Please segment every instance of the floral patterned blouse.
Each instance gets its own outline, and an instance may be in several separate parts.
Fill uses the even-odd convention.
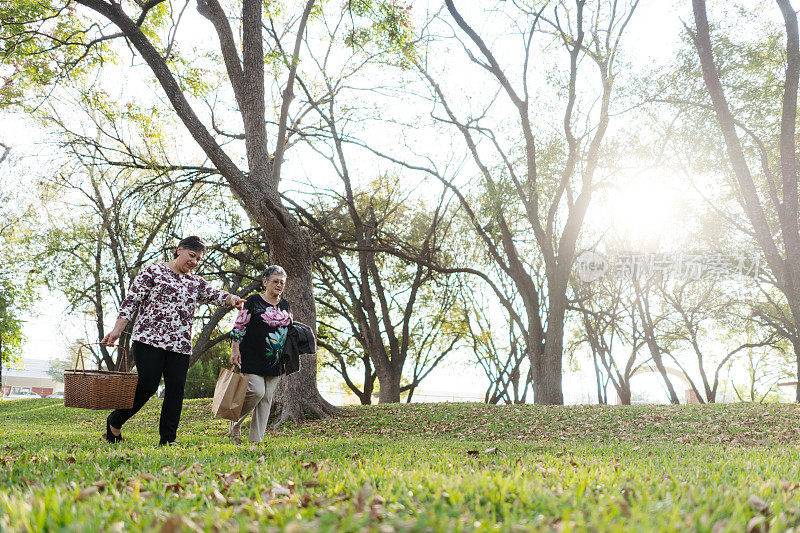
[[[131,321],[135,315],[136,319],[131,339],[156,347],[183,354],[191,354],[192,324],[197,304],[210,303],[221,305],[226,301],[229,293],[215,289],[202,277],[190,273],[181,275],[175,272],[165,263],[154,263],[142,270],[134,279],[126,297],[119,309],[118,317]]]
[[[276,306],[265,301],[260,294],[248,297],[243,309],[239,312],[230,335],[233,341],[240,343],[241,362],[241,372],[266,376],[277,376],[283,374],[280,360],[288,331],[288,327],[292,322],[292,314],[289,302],[282,298]]]

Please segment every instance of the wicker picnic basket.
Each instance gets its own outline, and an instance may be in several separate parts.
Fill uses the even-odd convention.
[[[75,369],[64,371],[64,398],[65,406],[96,410],[127,409],[133,406],[135,392],[138,380],[138,374],[134,372],[127,372],[100,370],[86,370],[83,357],[82,350],[89,345],[81,345],[76,362]],[[127,350],[122,348],[122,368],[127,368]],[[78,360],[81,364],[81,369],[78,369]]]

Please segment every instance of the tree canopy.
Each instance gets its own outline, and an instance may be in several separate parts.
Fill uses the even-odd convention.
[[[65,294],[71,315],[84,314],[88,333],[101,336],[140,267],[166,258],[176,239],[186,232],[204,234],[212,244],[200,273],[226,289],[245,296],[259,287],[258,272],[269,264],[281,264],[289,274],[286,292],[297,319],[318,328],[322,357],[304,356],[302,371],[281,384],[279,421],[338,413],[316,390],[317,371],[330,372],[364,402],[378,389],[381,402],[397,402],[450,360],[476,367],[486,381],[486,402],[564,403],[564,375],[580,370],[593,402],[634,401],[636,377],[652,370],[669,401],[721,401],[725,398],[769,398],[777,382],[800,373],[800,242],[796,150],[797,94],[800,60],[796,14],[789,0],[717,6],[696,0],[680,8],[616,0],[500,1],[487,5],[445,0],[443,4],[383,0],[283,2],[200,0],[196,2],[77,0],[55,2],[7,0],[0,7],[0,113],[30,127],[30,132],[0,132],[0,178],[5,186],[21,171],[23,191],[0,192],[0,328],[4,361],[22,353],[22,319],[42,285]],[[204,380],[224,351],[229,316],[204,308],[199,312],[193,362]],[[674,53],[650,66],[642,56],[653,44],[636,41],[660,17],[674,17]],[[607,270],[595,280],[582,279],[578,272],[587,251]],[[99,360],[110,369],[119,363],[103,351]]]

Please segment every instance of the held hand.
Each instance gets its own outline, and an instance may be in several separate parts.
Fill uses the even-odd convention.
[[[100,340],[100,344],[106,346],[114,346],[121,335],[121,332],[114,329],[103,337],[104,338]]]
[[[237,309],[243,309],[244,303],[247,301],[235,295],[231,295],[228,299],[228,305]]]
[[[232,365],[239,367],[241,367],[241,356],[240,352],[236,351],[238,352],[233,352],[230,357],[230,361]]]

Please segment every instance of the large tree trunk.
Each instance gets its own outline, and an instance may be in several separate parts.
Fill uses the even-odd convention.
[[[537,404],[552,405],[563,405],[563,395],[561,378],[563,369],[562,356],[563,339],[554,336],[546,341],[539,368],[539,373],[535,381],[534,388],[534,401]]]
[[[362,405],[368,405],[372,403],[372,396],[376,378],[376,374],[373,373],[370,357],[368,355],[363,358],[364,366],[364,381],[363,390],[359,396],[359,399]]]
[[[372,405],[372,396],[374,389],[374,379],[369,379],[372,377],[367,375],[369,373],[365,372],[365,380],[363,390],[360,394],[356,394],[359,400],[362,405]]]
[[[800,339],[795,338],[792,342],[795,354],[796,374],[796,383],[795,394],[796,392],[795,401],[800,404]]]
[[[379,403],[398,403],[400,400],[400,390],[401,372],[393,367],[393,365],[390,365],[384,372],[378,371],[378,378],[380,387],[379,392]]]
[[[549,302],[550,306],[547,316],[547,330],[545,336],[544,350],[539,359],[538,371],[535,377],[534,390],[534,400],[535,404],[556,405],[563,405],[562,377],[563,361],[563,347],[564,319],[566,311],[566,300],[564,294],[554,290],[549,294]]]
[[[286,289],[286,297],[291,304],[294,320],[308,325],[316,332],[316,320],[312,280],[312,264],[311,241],[307,232],[292,217],[286,227],[272,228],[283,234],[283,238],[269,238],[272,244],[271,257],[274,262],[280,265],[287,271],[288,277]],[[315,418],[326,418],[341,413],[342,409],[332,405],[321,396],[317,387],[317,357],[312,354],[303,354],[301,358],[301,366],[300,371],[282,378],[275,396],[276,425],[281,424],[290,419],[298,423],[309,415]]]
[[[800,404],[800,324],[798,324],[800,316],[800,307],[793,302],[800,301],[800,297],[796,296],[793,294],[788,294],[784,291],[791,315],[792,326],[794,326],[794,335],[791,336],[790,341],[792,345],[795,357],[795,369],[797,379],[795,389],[795,401]],[[793,296],[798,299],[795,300]]]
[[[631,405],[631,394],[630,381],[624,381],[619,384],[616,390],[617,390],[618,400],[620,405]]]

